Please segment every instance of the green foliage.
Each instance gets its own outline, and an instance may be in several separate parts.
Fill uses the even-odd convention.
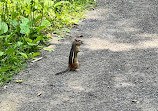
[[[89,8],[93,6],[93,0],[66,0],[64,1],[58,0],[15,0],[1,0],[0,3],[0,58],[0,85],[2,85],[7,82],[11,80],[13,74],[17,73],[22,69],[26,67],[26,62],[31,59],[32,59],[37,56],[40,55],[39,49],[43,49],[49,51],[54,51],[52,49],[43,47],[48,39],[49,38],[45,35],[49,32],[55,32],[63,37],[63,35],[68,33],[70,30],[68,27],[72,25],[77,23],[82,16],[85,10],[85,9]]]
[[[0,35],[6,33],[8,30],[8,25],[4,22],[0,22]]]

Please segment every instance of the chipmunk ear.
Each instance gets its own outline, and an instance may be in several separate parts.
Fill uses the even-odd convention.
[[[75,39],[76,42],[79,40]]]

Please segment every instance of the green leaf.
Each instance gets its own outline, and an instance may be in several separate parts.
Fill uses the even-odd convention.
[[[26,38],[25,39],[26,41],[30,43],[32,43],[32,39]]]
[[[17,28],[18,22],[11,19],[9,19],[10,24],[14,26],[15,28],[16,26]]]
[[[4,22],[0,22],[0,35],[6,33],[8,30],[8,25]]]
[[[17,46],[21,46],[23,43],[19,41],[18,41],[16,45]]]
[[[35,18],[36,23],[37,22],[41,20],[39,19],[42,19],[42,15],[39,15],[39,16]]]
[[[30,26],[22,23],[21,25],[20,23],[20,30],[21,28],[20,33],[25,34],[28,36],[29,36],[30,32]]]
[[[41,26],[46,26],[46,27],[51,25],[51,23],[47,20],[43,20],[41,24]]]
[[[11,69],[6,68],[2,68],[1,67],[0,72],[4,72],[9,70]]]
[[[29,4],[30,4],[31,0],[26,0],[26,3]]]
[[[13,54],[15,50],[14,49],[10,47],[10,49],[9,47],[6,51],[6,54]]]
[[[67,1],[59,1],[61,2],[57,2],[54,6],[54,8],[58,8],[57,7],[62,5],[65,4],[69,4],[71,2]]]
[[[33,46],[37,45],[37,43],[28,43],[28,45]]]
[[[27,25],[29,23],[29,19],[28,19],[24,17],[22,19],[22,23]]]
[[[43,38],[39,36],[32,42],[36,43],[41,40],[43,39]]]
[[[0,38],[5,38],[6,36],[7,35],[3,36],[0,36]]]
[[[54,49],[46,47],[45,47],[42,49],[49,51],[54,51]]]
[[[1,2],[5,2],[5,0],[1,0]]]
[[[38,28],[37,26],[37,31],[39,32],[47,26],[39,26]]]
[[[41,52],[35,52],[34,54],[33,52],[33,57],[35,57],[41,54],[39,53]]]
[[[5,55],[3,54],[5,53],[0,51],[0,56]]]
[[[27,59],[28,59],[28,58],[27,54],[21,52],[20,54]]]

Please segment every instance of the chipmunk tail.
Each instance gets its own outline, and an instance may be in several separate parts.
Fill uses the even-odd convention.
[[[56,73],[55,75],[59,75],[67,72],[71,70],[70,69],[66,69],[66,70]]]

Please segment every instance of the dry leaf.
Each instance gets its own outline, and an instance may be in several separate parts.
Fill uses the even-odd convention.
[[[33,63],[38,61],[42,59],[44,57],[38,57],[40,58],[35,58],[35,60],[31,61]]]

